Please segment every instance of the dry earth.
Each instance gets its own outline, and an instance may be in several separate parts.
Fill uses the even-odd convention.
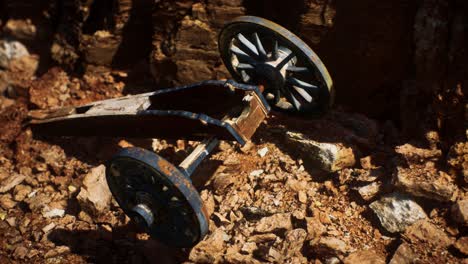
[[[2,135],[0,178],[0,251],[2,263],[19,262],[95,262],[168,263],[181,261],[247,263],[268,262],[287,263],[340,263],[384,263],[390,261],[394,263],[461,263],[467,254],[466,227],[468,217],[466,187],[467,143],[455,144],[447,158],[436,147],[424,149],[410,144],[400,144],[396,128],[376,122],[361,115],[335,110],[318,120],[307,120],[275,113],[260,127],[252,141],[244,147],[225,141],[194,176],[194,182],[201,194],[210,215],[210,232],[206,239],[193,248],[183,250],[169,249],[148,237],[134,226],[113,201],[105,183],[102,164],[119,148],[134,145],[152,149],[177,164],[194,147],[192,142],[180,141],[84,138],[36,138],[23,123],[28,107],[46,108],[79,103],[119,95],[122,84],[114,80],[111,74],[73,78],[56,68],[29,84],[30,99],[1,97],[3,109],[0,116]],[[437,140],[435,132],[432,136],[435,144]]]

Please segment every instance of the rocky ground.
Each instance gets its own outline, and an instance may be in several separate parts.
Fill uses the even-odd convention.
[[[159,7],[150,19],[157,22],[149,29],[148,48],[126,54],[121,40],[122,33],[128,39],[140,39],[139,31],[127,37],[124,27],[145,29],[140,21],[128,20],[131,1],[120,0],[112,31],[94,30],[107,23],[96,18],[100,12],[89,14],[89,7],[79,9],[73,16],[62,13],[52,42],[45,40],[53,34],[44,26],[53,13],[44,12],[42,18],[16,19],[14,11],[21,10],[23,1],[0,1],[0,160],[0,263],[330,263],[468,263],[468,144],[466,126],[467,118],[462,83],[438,96],[431,108],[415,87],[432,87],[439,82],[426,78],[437,71],[432,66],[448,48],[453,56],[447,79],[458,79],[467,68],[457,66],[463,59],[463,38],[451,38],[450,46],[428,51],[425,40],[437,44],[444,43],[449,30],[455,37],[463,20],[463,9],[454,10],[453,29],[444,31],[433,25],[447,25],[433,22],[447,7],[443,0],[424,1],[418,8],[403,1],[383,1],[379,10],[393,18],[380,20],[378,13],[360,19],[348,27],[338,17],[348,7],[365,14],[365,0],[354,6],[332,5],[330,1],[308,1],[298,25],[298,32],[311,44],[321,43],[319,49],[331,63],[327,65],[338,78],[338,105],[321,119],[303,119],[274,112],[260,127],[252,140],[244,146],[224,141],[211,157],[203,163],[193,178],[210,216],[210,232],[202,242],[190,249],[171,249],[142,233],[122,212],[108,190],[104,175],[104,164],[120,147],[137,146],[154,150],[177,165],[193,148],[196,142],[152,139],[62,138],[34,135],[26,124],[28,111],[73,105],[154,89],[154,83],[169,85],[227,76],[216,52],[216,32],[225,20],[247,12],[273,16],[281,12],[276,3],[265,8],[250,1],[156,1]],[[402,90],[388,89],[388,84],[408,76],[408,54],[414,55],[416,80],[407,82]],[[331,53],[324,45],[344,39],[349,40],[351,53],[335,48]],[[79,41],[63,37],[72,23],[74,29],[83,27]],[[355,25],[367,28],[355,38],[347,33]],[[150,1],[135,1],[134,10],[146,10]],[[381,38],[380,33],[385,25],[398,31],[387,30],[394,38]],[[415,37],[412,41],[405,32],[413,30],[412,21],[416,13]],[[399,111],[388,111],[396,97],[401,103]],[[349,109],[358,109],[366,113],[377,112],[378,120]],[[437,126],[426,126],[428,117],[437,117]],[[373,73],[354,66],[357,58]],[[379,27],[369,29],[369,18],[380,22]],[[347,101],[357,97],[356,90],[363,92],[354,106]],[[294,23],[288,24],[284,17],[294,15],[287,12],[283,16],[284,25],[294,29]],[[382,105],[389,93],[400,94]],[[11,19],[4,20],[3,10],[11,11]],[[424,131],[416,136],[409,131],[415,127]],[[416,51],[407,51],[400,45],[412,47],[414,40]],[[323,37],[327,31],[334,31],[331,39]],[[37,43],[51,44],[45,49],[38,48]],[[407,16],[399,16],[401,9],[409,10]],[[299,8],[300,1],[292,1],[293,8]],[[379,68],[381,60],[385,62],[385,69]],[[140,53],[151,58],[143,61]],[[128,62],[130,70],[120,66]]]
[[[243,147],[225,141],[194,176],[194,183],[200,192],[210,217],[210,234],[194,248],[181,250],[166,248],[137,229],[122,212],[112,198],[105,181],[103,164],[118,148],[133,145],[151,148],[177,164],[192,148],[193,142],[180,141],[83,138],[47,138],[35,136],[24,123],[28,109],[42,109],[86,102],[120,95],[124,83],[115,80],[125,75],[119,72],[75,78],[58,68],[52,68],[45,74],[35,79],[31,73],[38,61],[33,55],[23,54],[11,59],[5,73],[10,77],[5,93],[1,98],[0,125],[2,129],[0,159],[0,258],[2,263],[27,262],[91,262],[140,263],[205,262],[254,263],[263,262],[314,263],[450,263],[463,262],[468,253],[467,233],[468,215],[467,179],[468,145],[467,141],[454,144],[446,156],[438,147],[439,140],[436,132],[426,133],[431,146],[424,147],[401,141],[398,130],[389,122],[383,124],[359,114],[335,110],[318,120],[307,120],[275,113],[260,127],[252,141]]]

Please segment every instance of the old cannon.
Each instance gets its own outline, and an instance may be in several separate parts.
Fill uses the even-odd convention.
[[[106,177],[110,190],[124,212],[154,238],[170,246],[181,247],[191,247],[200,241],[208,231],[208,218],[201,199],[190,178],[197,167],[222,140],[235,141],[243,145],[250,139],[271,109],[307,117],[324,113],[331,106],[333,99],[332,81],[327,70],[317,55],[298,37],[284,28],[270,21],[258,17],[242,16],[225,25],[220,34],[218,42],[221,58],[234,80],[210,80],[179,87],[95,102],[84,106],[68,107],[45,111],[41,110],[31,111],[29,124],[34,133],[61,136],[96,136],[183,139],[201,141],[190,155],[177,166],[151,151],[140,148],[124,148],[108,161],[106,168]]]

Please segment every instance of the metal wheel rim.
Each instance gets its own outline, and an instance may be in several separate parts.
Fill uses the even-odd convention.
[[[256,77],[262,74],[262,69],[271,66],[276,66],[276,71],[281,72],[284,82],[279,89],[275,89],[274,93],[278,93],[271,98],[271,90],[263,93],[275,109],[289,113],[310,114],[322,114],[327,111],[333,102],[333,83],[328,71],[319,58],[301,39],[286,29],[268,20],[252,16],[242,16],[225,25],[219,36],[219,49],[223,63],[236,81],[256,84]],[[267,42],[277,41],[278,50],[282,53],[282,57],[285,61],[278,61],[278,55],[273,44]],[[285,109],[285,104],[280,101],[290,103]],[[288,57],[287,50],[291,51]]]
[[[121,208],[128,215],[133,217],[136,213],[134,209],[138,204],[143,204],[152,212],[155,222],[150,226],[146,226],[146,230],[153,238],[157,239],[170,246],[179,247],[191,247],[200,241],[208,231],[208,221],[203,204],[196,190],[188,179],[173,165],[153,152],[138,148],[128,148],[122,150],[109,161],[106,167],[106,178],[111,192]],[[131,187],[135,190],[128,190],[127,186],[130,180],[136,180]],[[140,173],[138,166],[143,167],[148,173]],[[126,166],[137,172],[132,174],[127,172]]]

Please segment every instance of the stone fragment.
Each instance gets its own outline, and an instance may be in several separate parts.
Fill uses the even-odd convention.
[[[45,233],[47,233],[52,230],[56,227],[56,224],[53,222],[50,223],[42,228],[42,231]]]
[[[370,170],[374,168],[376,168],[372,163],[372,158],[371,156],[367,156],[360,159],[360,164],[363,169]]]
[[[249,176],[254,178],[259,176],[264,173],[264,170],[260,169],[259,170],[255,170],[250,173]]]
[[[28,197],[25,201],[28,205],[31,211],[35,212],[38,211],[42,211],[51,201],[51,196],[48,194],[44,193],[40,193],[36,196],[36,191],[34,191],[29,194],[28,193]]]
[[[10,19],[6,22],[5,29],[4,27],[5,32],[17,39],[32,40],[36,37],[37,30],[35,25],[32,23],[31,19]]]
[[[206,210],[208,217],[212,215],[214,213],[215,209],[215,203],[212,193],[207,190],[203,190],[200,194],[200,196],[203,202],[203,204]]]
[[[62,217],[64,216],[66,210],[55,208],[48,210],[42,213],[43,216],[47,218]]]
[[[15,202],[12,198],[11,194],[3,194],[5,195],[0,195],[0,207],[1,207],[6,210],[10,209],[16,206],[17,202]]]
[[[419,258],[417,256],[411,248],[409,244],[405,243],[402,243],[397,249],[393,255],[391,260],[390,260],[389,264],[411,264],[416,263],[418,262],[417,258]]]
[[[312,252],[318,256],[322,258],[327,258],[335,256],[340,256],[345,254],[349,252],[351,250],[350,249],[346,243],[338,238],[325,236],[326,237],[322,237],[316,242],[311,241]]]
[[[411,163],[423,163],[428,160],[432,160],[433,161],[440,157],[441,157],[442,153],[441,150],[435,149],[425,149],[416,147],[410,144],[403,144],[405,145],[397,146],[394,151],[403,156],[402,157],[408,162]]]
[[[398,166],[393,178],[394,183],[396,187],[405,192],[415,196],[444,202],[453,201],[456,199],[458,192],[458,187],[454,184],[451,176],[441,171],[437,171],[433,162],[428,162],[423,165],[415,165],[409,168]]]
[[[248,237],[247,241],[249,242],[262,243],[274,241],[278,238],[277,237],[275,234],[271,233],[266,233],[268,234],[261,234],[253,235],[249,237]]]
[[[67,246],[57,246],[57,247],[48,251],[44,256],[44,258],[48,259],[49,258],[57,257],[57,256],[65,254],[70,252],[70,248]]]
[[[307,203],[307,196],[306,192],[302,191],[299,191],[298,194],[298,198],[299,202],[303,203],[303,204]]]
[[[427,216],[423,209],[415,202],[407,196],[398,193],[394,193],[384,197],[374,202],[369,205],[379,219],[383,227],[388,231],[392,233],[399,232],[403,232],[407,227],[415,222],[420,219],[426,218]]]
[[[240,253],[236,251],[230,251],[229,248],[224,256],[224,262],[226,263],[241,264],[239,263],[246,264],[257,264],[261,263],[261,262],[255,259],[250,255],[245,255]]]
[[[14,200],[18,202],[20,202],[22,201],[31,193],[32,189],[29,185],[25,185],[21,184],[19,185],[17,185],[14,190]]]
[[[355,163],[355,159],[353,151],[351,148],[346,147],[340,143],[333,144],[331,143],[323,143],[315,141],[303,134],[289,131],[286,134],[286,140],[294,146],[296,146],[303,155],[304,162],[308,162],[326,171],[333,172],[344,168],[353,166]]]
[[[271,216],[262,218],[257,224],[256,229],[255,227],[255,232],[260,233],[269,233],[279,231],[283,231],[292,229],[291,215],[288,213],[279,213]]]
[[[433,224],[424,219],[423,219],[416,222],[407,228],[404,234],[406,238],[407,238],[413,243],[426,243],[438,248],[447,248],[453,243],[446,233]]]
[[[327,264],[340,264],[343,262],[339,259],[341,258],[335,257],[327,257],[324,262]]]
[[[283,258],[283,257],[280,252],[273,247],[270,247],[268,251],[268,261],[276,263],[280,263]]]
[[[265,147],[259,150],[258,151],[258,155],[261,157],[265,157],[268,152],[268,147]]]
[[[454,201],[458,194],[458,188],[454,183],[454,177],[442,171],[438,170],[436,163],[443,153],[437,149],[424,149],[415,147],[409,144],[406,144],[395,148],[396,152],[401,155],[399,159],[397,159],[397,168],[393,176],[393,182],[398,189],[415,196],[443,202]]]
[[[38,255],[39,255],[40,251],[39,253],[39,250],[33,249],[31,249],[27,255],[26,257],[30,259]]]
[[[10,217],[6,219],[6,221],[11,227],[15,227],[16,225],[16,218],[14,217]]]
[[[22,246],[17,246],[19,247],[16,247],[13,253],[14,258],[19,259],[24,259],[27,255],[29,251],[26,247]]]
[[[256,251],[257,247],[257,246],[255,242],[248,242],[244,243],[244,244],[241,249],[241,252],[247,254],[252,254],[255,249]]]
[[[451,148],[448,155],[448,164],[449,164],[456,169],[460,171],[460,172],[463,177],[465,183],[468,184],[468,142],[459,142],[451,147]]]
[[[189,256],[189,260],[198,263],[213,263],[217,260],[219,260],[223,253],[224,241],[225,233],[220,227],[212,233],[204,240],[199,243],[190,251]]]
[[[236,177],[233,177],[233,175],[229,173],[219,172],[214,175],[212,179],[213,190],[214,190],[216,194],[221,194],[225,193],[225,192],[229,186],[233,185],[236,181]]]
[[[314,241],[319,239],[321,235],[325,233],[326,231],[326,227],[323,225],[318,217],[306,217],[307,228],[307,232],[308,234],[307,239],[310,240]]]
[[[459,238],[454,245],[456,249],[457,249],[463,254],[468,256],[468,236],[464,236],[464,237]]]
[[[464,225],[468,225],[468,199],[464,199],[466,200],[460,200],[455,203],[452,207],[451,209],[452,217],[457,223]]]
[[[89,223],[93,223],[93,220],[91,216],[87,213],[83,211],[80,211],[78,214],[78,219],[85,222]]]
[[[20,174],[14,173],[4,180],[0,182],[0,193],[4,193],[7,192],[12,189],[17,185],[24,181],[26,177],[26,176]]]
[[[77,199],[82,209],[86,211],[93,216],[98,216],[106,212],[109,208],[111,201],[112,195],[109,189],[106,181],[105,172],[105,165],[100,165],[100,166],[93,168],[85,177],[83,181],[83,185],[80,192],[77,197]]]
[[[353,253],[352,253],[345,258],[343,262],[345,264],[384,264],[386,263],[385,258],[386,257],[380,254],[379,254],[373,250],[360,250],[362,251],[357,251]]]
[[[247,206],[245,207],[241,207],[240,210],[244,216],[247,220],[254,220],[259,219],[263,217],[271,216],[273,214],[268,211],[262,209],[262,208],[251,206]]]
[[[301,252],[302,249],[307,236],[307,234],[306,230],[298,228],[298,229],[291,230],[286,233],[285,238],[282,245],[282,252],[283,256],[292,256],[296,255],[297,256],[302,255]]]
[[[22,43],[17,41],[1,40],[0,43],[0,68],[9,68],[10,66],[10,62],[15,59],[20,58],[24,56],[28,56],[29,54],[28,50],[27,49]]]
[[[358,191],[360,195],[365,201],[369,201],[373,199],[379,192],[382,186],[383,185],[379,182],[374,182],[369,184],[358,188]]]

